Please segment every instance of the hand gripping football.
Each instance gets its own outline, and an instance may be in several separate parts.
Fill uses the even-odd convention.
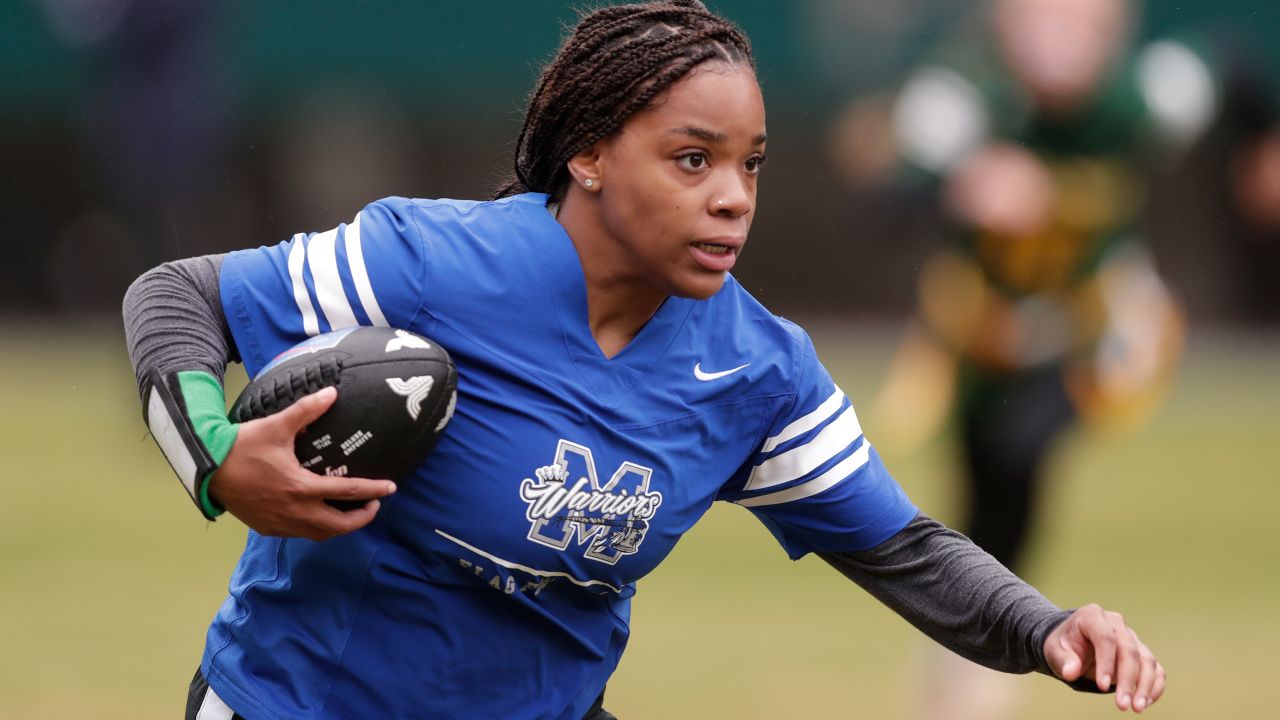
[[[456,400],[456,367],[445,350],[436,343],[404,330],[380,327],[355,327],[318,335],[286,350],[264,367],[238,397],[228,415],[233,422],[243,422],[271,415],[307,395],[333,385],[338,391],[337,399],[327,412],[298,435],[294,447],[301,466],[321,475],[400,479],[419,464],[434,446],[452,416]]]

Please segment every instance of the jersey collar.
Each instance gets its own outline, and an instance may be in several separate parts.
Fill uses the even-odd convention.
[[[539,193],[528,193],[520,198],[527,208],[531,223],[545,243],[541,256],[547,281],[547,293],[553,298],[566,353],[581,377],[594,392],[604,397],[620,395],[638,383],[656,367],[675,341],[697,302],[692,299],[669,296],[626,347],[611,359],[604,356],[589,327],[585,276],[576,248],[564,229],[547,208],[547,195]]]

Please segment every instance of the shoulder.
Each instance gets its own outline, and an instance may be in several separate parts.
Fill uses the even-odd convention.
[[[481,268],[493,273],[521,272],[527,266],[536,265],[540,251],[561,228],[546,210],[544,195],[531,193],[490,201],[389,197],[370,203],[360,214],[362,226],[371,227],[363,234],[389,238],[384,242],[397,243],[422,263],[424,272],[436,287],[450,274]]]
[[[545,215],[545,194],[527,193],[489,201],[441,198],[431,199],[390,196],[370,203],[361,213],[384,217],[402,229],[412,227],[419,232],[444,231],[461,226],[482,227],[486,224],[537,226],[541,215]]]
[[[807,333],[796,323],[774,314],[737,282],[735,278],[729,275],[719,293],[698,305],[690,320],[699,343],[712,355],[729,351],[738,353],[758,369],[751,375],[777,392],[794,392],[799,377],[814,360],[813,346]]]

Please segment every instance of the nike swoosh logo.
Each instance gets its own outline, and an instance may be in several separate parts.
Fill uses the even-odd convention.
[[[721,378],[730,375],[747,367],[750,363],[744,364],[728,370],[708,373],[701,370],[700,362],[695,364],[694,370],[694,374],[697,379],[705,382]]]

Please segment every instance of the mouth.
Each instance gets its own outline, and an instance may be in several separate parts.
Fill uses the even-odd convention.
[[[728,245],[706,242],[695,242],[692,246],[702,251],[715,255],[719,255],[734,252],[734,248]]]
[[[745,241],[735,238],[717,238],[709,241],[697,241],[690,243],[689,248],[696,262],[706,269],[715,272],[726,272],[734,266],[737,256]]]

